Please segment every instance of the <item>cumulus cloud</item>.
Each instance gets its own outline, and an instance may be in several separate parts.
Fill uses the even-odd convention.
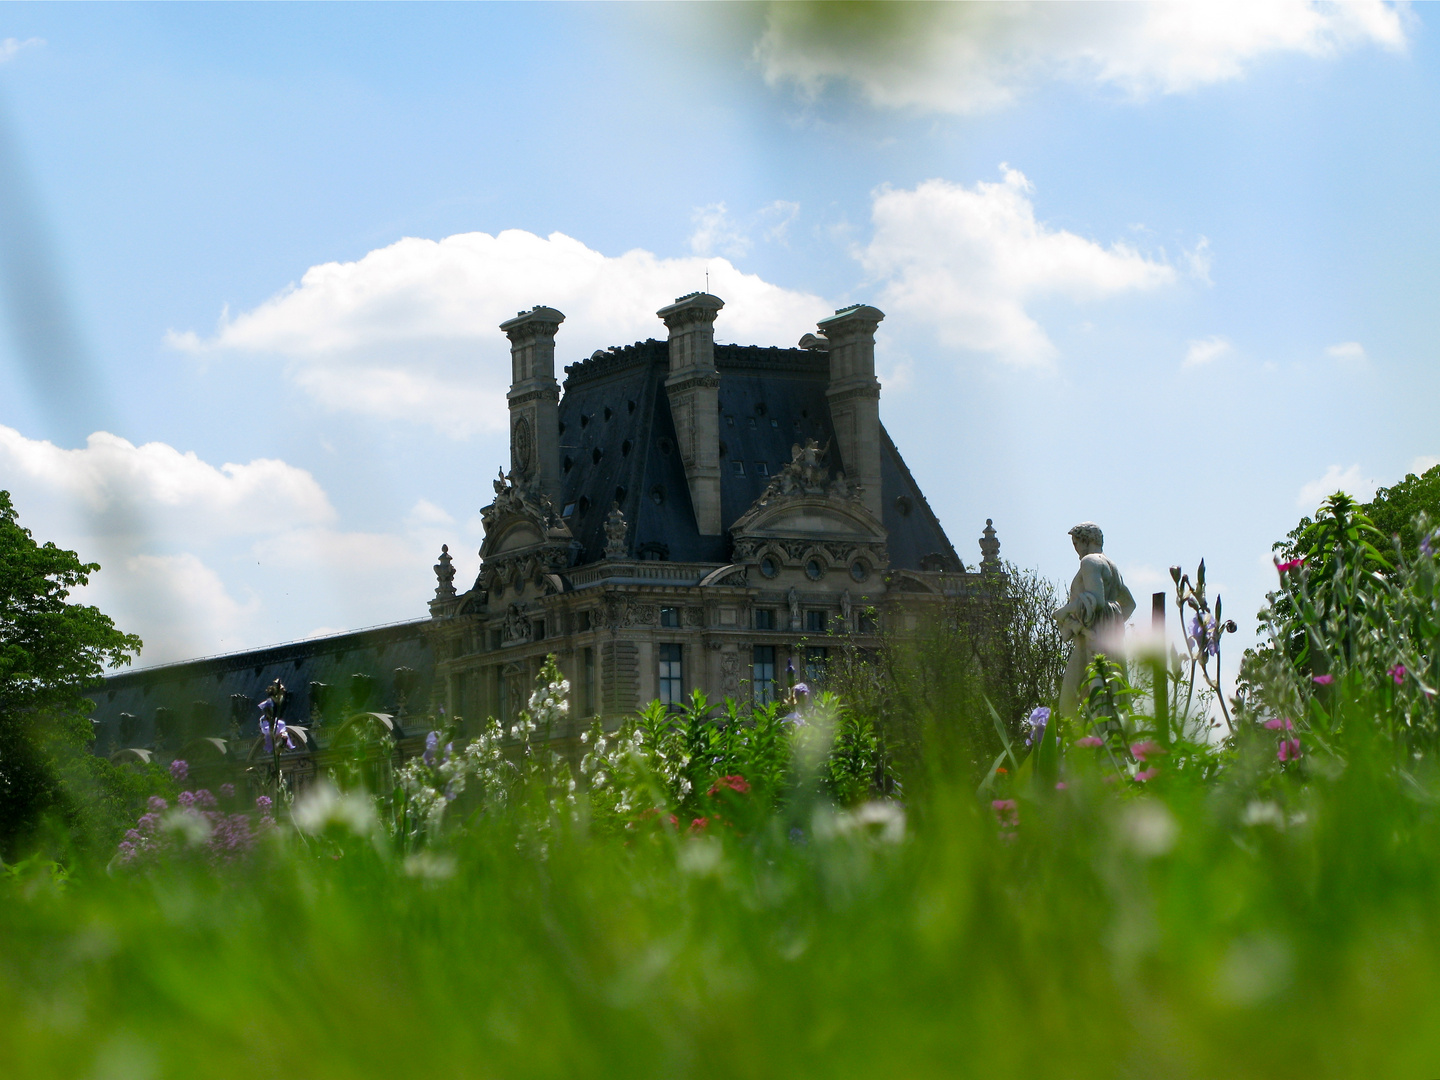
[[[1338,491],[1342,491],[1360,501],[1368,501],[1374,494],[1378,486],[1378,482],[1363,475],[1360,465],[1354,464],[1347,468],[1332,464],[1323,476],[1302,486],[1296,501],[1299,508],[1311,513],[1326,497]]]
[[[434,581],[429,571],[441,542],[454,541],[461,529],[444,509],[421,499],[393,532],[348,531],[338,526],[336,511],[318,481],[307,471],[272,458],[217,466],[163,443],[135,444],[105,431],[92,434],[83,448],[66,449],[0,425],[0,485],[12,493],[22,523],[41,541],[51,540],[103,568],[79,594],[146,642],[141,661],[148,665],[297,638],[314,623],[316,610],[351,626],[394,619],[396,612],[424,613],[423,601]]]
[[[1107,247],[1064,230],[1051,229],[1036,219],[1029,180],[1018,171],[1002,165],[1003,180],[969,187],[939,179],[927,180],[913,189],[880,188],[873,200],[874,237],[858,255],[869,273],[884,283],[880,304],[884,309],[935,325],[944,343],[993,355],[1006,362],[1023,365],[1046,364],[1054,358],[1057,350],[1042,327],[1025,309],[1028,302],[1054,296],[1083,302],[1174,283],[1177,271],[1167,263],[1149,258],[1120,240]]]
[[[1232,351],[1232,346],[1228,339],[1221,336],[1213,336],[1206,338],[1189,341],[1183,365],[1187,367],[1204,365]]]
[[[1409,467],[1409,472],[1417,475],[1421,475],[1430,469],[1440,464],[1440,456],[1430,455],[1420,455],[1413,459]]]
[[[940,4],[902,3],[839,5],[808,2],[772,3],[754,53],[770,85],[788,84],[812,100],[834,83],[847,83],[876,106],[966,114],[1003,107],[1028,88],[1053,78],[1106,87],[1133,99],[1183,92],[1239,78],[1266,56],[1290,52],[1323,59],[1366,44],[1399,51],[1406,46],[1406,8],[1376,0],[1339,4],[1294,0],[1248,3],[1232,2],[1094,5],[1009,3]]]
[[[832,309],[818,297],[773,284],[739,270],[726,258],[661,258],[640,249],[609,257],[560,232],[542,237],[520,230],[505,230],[494,236],[483,233],[457,234],[438,241],[407,238],[348,263],[328,263],[310,268],[300,281],[250,311],[223,315],[213,335],[171,331],[166,338],[172,346],[196,354],[264,354],[283,360],[291,377],[330,409],[423,422],[456,436],[506,429],[505,393],[510,373],[508,343],[497,326],[518,311],[543,302],[567,314],[558,339],[559,357],[579,360],[600,347],[665,334],[654,312],[678,296],[704,287],[708,270],[711,289],[728,303],[716,323],[719,340],[789,344]]]
[[[107,432],[92,433],[83,449],[65,449],[45,440],[30,440],[14,429],[0,425],[0,472],[10,484],[27,482],[52,496],[61,494],[76,511],[104,524],[98,526],[112,533],[118,529],[148,527],[193,539],[221,535],[271,532],[298,524],[319,524],[331,521],[336,514],[325,493],[310,473],[275,459],[256,459],[244,465],[227,463],[217,467],[161,442],[137,445]]]

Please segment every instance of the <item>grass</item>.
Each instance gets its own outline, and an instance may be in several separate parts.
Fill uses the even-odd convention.
[[[1201,781],[1173,768],[1152,784],[1119,794],[1076,753],[1066,760],[1067,789],[1020,798],[1017,836],[1004,841],[991,808],[965,785],[939,778],[912,796],[905,840],[895,844],[821,808],[798,837],[780,817],[745,837],[654,830],[608,838],[578,826],[494,813],[475,820],[417,858],[337,826],[310,839],[282,827],[244,863],[218,870],[182,860],[138,874],[83,867],[60,883],[43,863],[9,868],[0,906],[0,1056],[6,1077],[636,1076],[1335,1077],[1440,1075],[1440,777],[1405,780],[1354,742],[1344,769],[1308,757],[1304,769],[1274,770],[1272,745],[1259,737],[1241,744],[1222,781]]]

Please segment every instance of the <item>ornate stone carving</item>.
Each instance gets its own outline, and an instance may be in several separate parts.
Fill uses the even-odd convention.
[[[979,543],[982,554],[982,558],[980,566],[982,573],[996,573],[1000,571],[1002,565],[999,558],[1000,544],[994,528],[992,519],[987,518],[986,525]]]
[[[529,420],[522,416],[514,424],[512,440],[512,466],[514,473],[527,478],[531,474],[534,458],[534,438]]]
[[[513,515],[527,517],[543,529],[566,528],[546,495],[527,486],[522,478],[517,479],[513,471],[508,476],[501,470],[497,478],[492,483],[495,493],[494,502],[481,510],[483,524],[488,534],[503,518]],[[524,422],[523,417],[516,429]]]
[[[531,622],[524,616],[518,604],[512,603],[506,615],[502,630],[502,645],[507,646],[527,643],[532,640],[533,630]]]
[[[702,609],[698,607],[687,607],[683,609],[683,618],[684,624],[688,627],[702,627],[704,624],[704,614]]]
[[[787,593],[787,602],[789,613],[790,629],[793,631],[801,629],[801,620],[799,602],[797,590],[792,586]]]
[[[625,518],[617,503],[613,503],[603,528],[606,536],[605,555],[606,559],[617,559],[624,558],[626,554],[626,536],[628,528]]]
[[[861,486],[847,480],[843,472],[837,472],[833,478],[824,462],[830,447],[821,448],[813,438],[802,445],[792,444],[792,458],[772,479],[756,505],[763,506],[778,499],[806,495],[846,500],[862,498]]]
[[[456,592],[453,583],[456,572],[452,564],[453,560],[448,551],[448,545],[442,545],[442,550],[437,563],[433,568],[437,578],[437,586],[435,592],[435,599],[441,601],[455,598]]]
[[[723,696],[727,698],[734,698],[738,697],[740,685],[740,660],[738,654],[733,652],[727,652],[722,655],[721,662],[721,687]]]

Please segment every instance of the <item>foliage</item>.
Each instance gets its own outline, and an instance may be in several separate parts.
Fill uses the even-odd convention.
[[[29,530],[20,525],[8,492],[0,491],[0,857],[12,858],[42,830],[48,818],[63,821],[82,841],[118,822],[117,813],[128,813],[131,799],[150,785],[88,754],[93,735],[86,716],[92,704],[83,698],[83,688],[94,683],[106,668],[127,664],[142,645],[138,637],[120,632],[96,607],[68,602],[71,591],[87,584],[99,564],[81,562],[75,552],[36,542]]]
[[[878,651],[863,651],[837,639],[827,684],[860,715],[872,718],[886,749],[913,785],[937,772],[948,775],[959,769],[975,784],[1002,746],[1002,737],[991,722],[991,708],[1001,716],[1005,742],[1018,738],[1023,721],[1033,708],[1056,703],[1067,653],[1050,614],[1060,604],[1057,586],[1033,572],[1006,563],[1004,573],[987,577],[981,593],[946,597],[912,632],[886,626]]]
[[[1424,513],[1430,522],[1440,522],[1440,465],[1435,465],[1420,475],[1408,474],[1394,486],[1379,488],[1363,509],[1381,535],[1389,540],[1398,536],[1404,554],[1412,558],[1417,554],[1422,535],[1413,528],[1417,514]]]

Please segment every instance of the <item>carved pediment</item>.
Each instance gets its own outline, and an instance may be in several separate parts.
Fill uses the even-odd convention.
[[[883,544],[887,534],[882,524],[863,504],[860,486],[847,480],[842,472],[833,474],[825,463],[828,448],[822,450],[813,439],[803,445],[792,446],[792,460],[777,473],[761,496],[732,526],[732,534],[738,539],[743,537],[759,539],[800,538],[814,540],[852,540]]]
[[[515,478],[513,473],[508,476],[502,473],[492,482],[495,490],[495,500],[481,511],[485,534],[480,553],[483,559],[546,544],[568,544],[573,538],[569,528],[556,512],[548,497]]]

